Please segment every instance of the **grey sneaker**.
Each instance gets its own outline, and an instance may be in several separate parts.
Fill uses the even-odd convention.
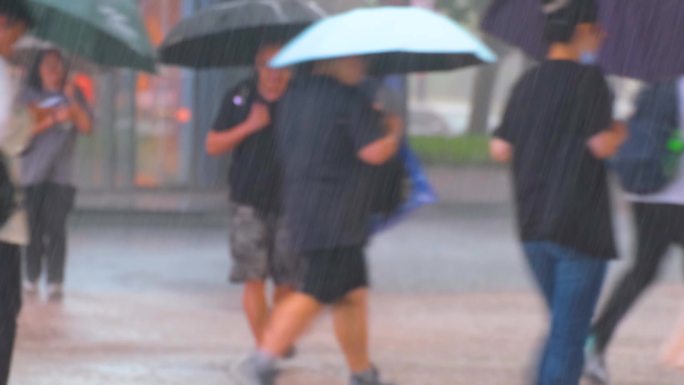
[[[278,374],[277,370],[274,368],[261,368],[258,362],[258,358],[254,355],[251,355],[237,365],[234,370],[234,374],[239,385],[275,385],[275,381]]]
[[[25,281],[23,284],[23,289],[26,294],[30,296],[37,296],[38,292],[38,286],[36,282],[30,281]]]
[[[390,382],[385,382],[380,379],[380,375],[378,370],[374,367],[367,371],[359,374],[355,374],[351,376],[350,385],[394,385]]]
[[[58,301],[62,300],[63,296],[63,286],[60,284],[49,284],[48,287],[48,296],[49,300],[54,301]]]
[[[597,351],[595,347],[595,341],[593,337],[589,337],[585,350],[585,358],[584,377],[593,385],[609,385],[610,381],[609,373],[606,366],[603,354]]]

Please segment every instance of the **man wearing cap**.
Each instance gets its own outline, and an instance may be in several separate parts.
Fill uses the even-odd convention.
[[[21,304],[21,272],[20,247],[28,242],[28,232],[25,214],[20,209],[14,209],[7,220],[0,224],[0,385],[6,385],[8,380],[17,325],[17,318]],[[11,175],[16,167],[16,159],[26,143],[29,136],[20,133],[22,127],[28,129],[28,124],[20,124],[13,118],[17,115],[14,109],[14,102],[16,89],[11,78],[7,59],[12,53],[14,44],[24,33],[31,23],[31,17],[23,1],[19,0],[0,0],[0,149],[4,164],[3,168]],[[12,177],[4,181],[12,184]]]
[[[598,9],[593,0],[546,1],[547,23],[544,37],[551,46],[546,60],[522,76],[511,94],[504,118],[490,145],[492,157],[499,162],[511,162],[520,236],[530,269],[542,294],[550,315],[550,333],[542,349],[534,385],[578,385],[584,362],[583,348],[604,279],[608,261],[616,257],[608,189],[605,160],[615,153],[626,137],[625,125],[614,122],[612,116],[612,97],[602,71],[592,64],[604,34],[597,24]]]

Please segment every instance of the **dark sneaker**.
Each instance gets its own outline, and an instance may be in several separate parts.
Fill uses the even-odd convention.
[[[394,385],[390,382],[385,382],[380,379],[380,375],[378,370],[373,367],[373,368],[364,373],[356,374],[351,376],[350,385]]]
[[[292,346],[293,347],[289,348],[283,357],[283,359],[290,360],[288,359],[293,359],[297,354],[298,352],[296,347]]]
[[[257,361],[257,356],[251,355],[235,366],[233,374],[236,378],[238,385],[275,385],[275,381],[278,373],[275,368],[264,368],[260,367]]]
[[[602,353],[598,352],[595,346],[595,338],[589,337],[585,350],[585,358],[584,377],[593,385],[609,385],[610,379],[608,371],[605,363],[605,359]]]

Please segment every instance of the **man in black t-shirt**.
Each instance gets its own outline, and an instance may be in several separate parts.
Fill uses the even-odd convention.
[[[612,120],[612,98],[601,69],[588,63],[593,57],[602,39],[602,32],[596,23],[597,8],[592,0],[578,0],[549,15],[545,34],[551,45],[547,60],[523,75],[512,92],[503,121],[491,143],[492,156],[500,162],[512,162],[512,168],[519,232],[528,261],[551,314],[550,336],[543,349],[536,385],[578,385],[583,365],[583,348],[606,271],[606,262],[616,256],[604,159],[614,154],[626,137],[626,128]]]
[[[299,284],[299,258],[290,246],[289,237],[280,214],[280,167],[276,153],[273,123],[275,119],[276,104],[286,90],[291,76],[288,70],[268,68],[268,63],[281,47],[277,44],[262,46],[256,58],[257,79],[244,81],[226,94],[212,130],[207,136],[206,149],[211,156],[219,156],[232,151],[229,179],[232,212],[230,231],[230,244],[233,263],[230,280],[235,283],[244,283],[243,305],[256,342],[260,341],[270,313],[266,292],[266,279],[271,278],[275,284],[274,302],[278,302]]]

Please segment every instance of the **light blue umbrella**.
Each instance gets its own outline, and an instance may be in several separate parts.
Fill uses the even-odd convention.
[[[484,44],[465,29],[449,18],[425,9],[414,7],[379,7],[359,9],[324,19],[310,26],[284,47],[270,64],[275,67],[285,67],[314,61],[352,56],[366,56],[371,63],[371,72],[377,74],[417,72],[455,69],[466,66],[492,62],[496,61],[496,55]]]

